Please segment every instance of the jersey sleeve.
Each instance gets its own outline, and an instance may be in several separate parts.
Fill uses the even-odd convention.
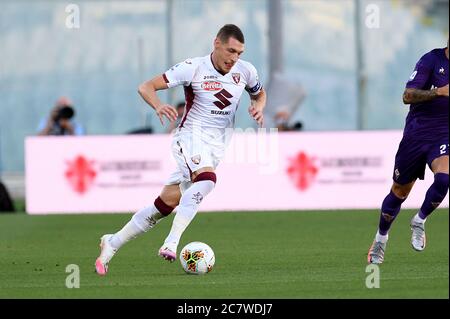
[[[246,90],[249,94],[254,95],[256,95],[261,92],[262,86],[259,80],[258,74],[256,69],[253,65],[249,64],[248,63],[249,73],[249,77],[247,81]]]
[[[175,87],[181,85],[188,86],[190,85],[195,73],[195,66],[192,60],[186,60],[182,62],[175,65],[164,73],[163,77],[169,88]]]
[[[428,81],[433,69],[433,59],[430,52],[421,58],[417,63],[415,67],[414,71],[411,75],[406,85],[406,88],[425,89],[425,86]]]

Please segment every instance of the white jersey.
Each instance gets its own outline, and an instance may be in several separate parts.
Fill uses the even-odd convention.
[[[252,95],[258,94],[262,88],[255,67],[250,63],[239,59],[228,74],[223,75],[216,70],[211,59],[211,55],[189,59],[177,64],[163,74],[163,76],[169,88],[183,85],[185,91],[186,105],[183,117],[178,128],[180,132],[184,131],[192,133],[201,132],[202,140],[215,144],[219,144],[224,142],[225,134],[225,130],[234,126],[235,115],[244,89]]]

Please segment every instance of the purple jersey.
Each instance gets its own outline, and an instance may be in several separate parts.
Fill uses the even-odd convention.
[[[419,103],[411,104],[409,113],[407,117],[403,137],[396,154],[393,178],[395,182],[404,185],[414,181],[418,178],[423,180],[426,166],[427,164],[430,168],[435,159],[442,156],[449,155],[449,128],[448,124],[449,106],[449,97],[438,97],[430,101]],[[436,87],[442,87],[449,84],[448,70],[449,68],[449,61],[445,54],[445,49],[435,49],[424,55],[419,61],[406,87],[424,90],[429,90]]]
[[[404,133],[409,136],[418,135],[423,139],[429,140],[433,140],[448,136],[449,102],[449,98],[440,96],[430,101],[419,103],[411,104],[409,113],[406,120],[406,124]],[[431,51],[422,56],[416,65],[415,69],[405,87],[423,90],[429,90],[433,88],[442,87],[449,84],[449,60],[445,53],[445,48],[439,48]]]

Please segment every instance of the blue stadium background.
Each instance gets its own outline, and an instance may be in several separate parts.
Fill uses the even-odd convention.
[[[144,125],[150,125],[158,132],[164,132],[151,110],[138,96],[137,87],[140,82],[166,70],[172,63],[167,61],[166,26],[166,1],[77,1],[81,16],[81,29],[67,29],[65,25],[67,1],[26,1],[2,0],[0,7],[0,172],[24,172],[24,137],[36,134],[38,123],[46,115],[59,96],[65,95],[73,100],[77,110],[77,120],[82,123],[88,134],[121,134]],[[354,0],[285,0],[284,5],[284,54],[286,75],[304,86],[307,96],[292,120],[302,120],[305,130],[353,130],[357,128],[357,76],[354,9]],[[368,92],[365,129],[402,129],[407,108],[400,102],[404,85],[421,55],[433,48],[445,46],[448,36],[448,1],[406,0],[365,1],[361,4],[376,3],[380,8],[381,17],[379,29],[362,28],[364,62],[367,66]],[[234,1],[230,0],[173,0],[173,63],[189,57],[206,55],[211,51],[213,39],[218,29],[227,22],[240,25],[246,36],[246,52],[242,58],[251,61],[259,71],[263,83],[268,79],[267,0]],[[248,99],[244,99],[237,118],[237,127],[248,127],[254,125],[246,113]],[[178,89],[175,100],[182,100],[182,90]],[[168,98],[167,93],[162,93],[161,98]]]

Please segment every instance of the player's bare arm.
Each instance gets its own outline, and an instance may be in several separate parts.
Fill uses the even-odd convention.
[[[266,94],[264,89],[260,89],[262,90],[256,95],[250,95],[251,104],[249,108],[249,113],[254,119],[258,124],[258,125],[262,127],[264,118],[263,114],[263,110],[266,104]]]
[[[172,106],[168,104],[162,104],[155,91],[169,89],[162,75],[159,75],[152,79],[143,83],[139,86],[138,91],[141,96],[146,102],[148,104],[153,107],[160,120],[162,125],[164,125],[164,116],[170,121],[176,121],[178,115],[176,109]]]
[[[422,90],[411,88],[405,89],[403,96],[403,100],[404,104],[408,104],[419,103],[429,101],[441,96],[449,97],[449,86],[448,84],[442,87],[436,88],[429,90]]]

